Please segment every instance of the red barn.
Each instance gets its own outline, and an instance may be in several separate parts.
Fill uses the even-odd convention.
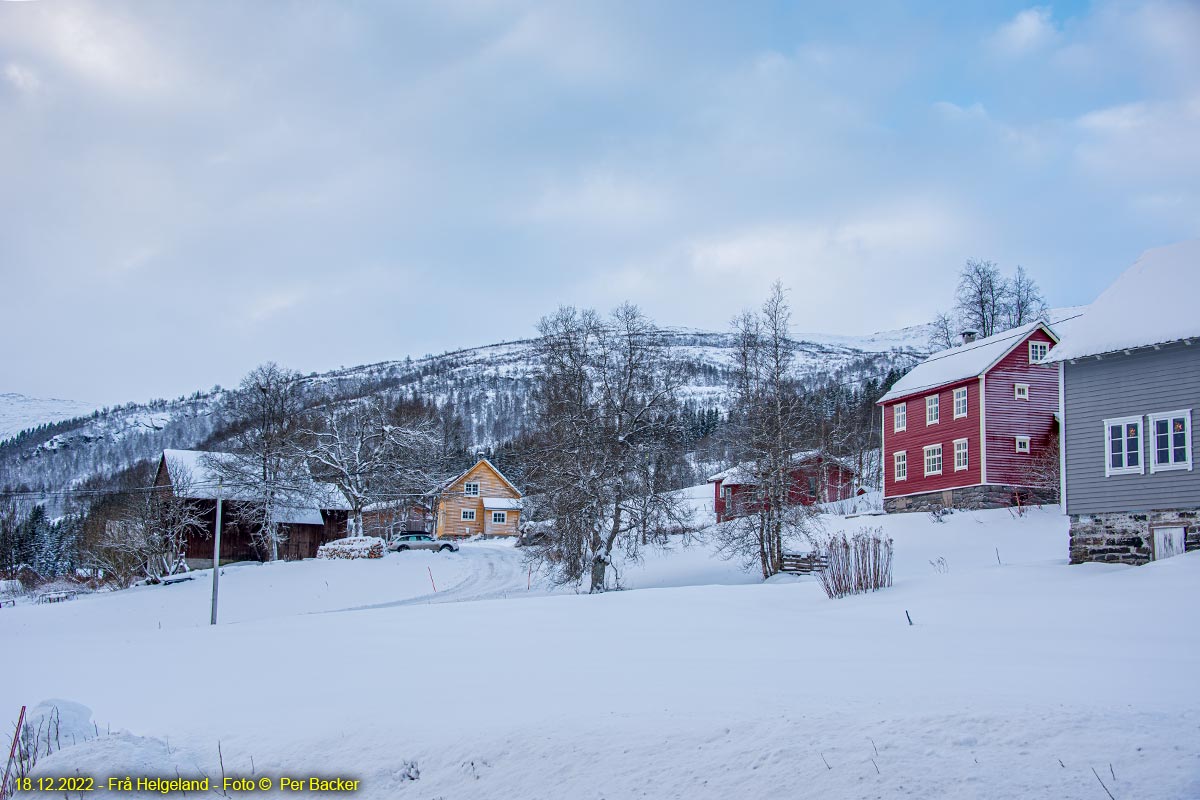
[[[1057,430],[1059,382],[1057,370],[1040,363],[1059,338],[1048,325],[1039,321],[936,353],[904,375],[877,403],[882,406],[883,484],[885,511],[927,511],[937,507],[985,508],[1024,503],[1057,502],[1057,489],[1037,479],[1037,465],[1045,459]]]
[[[803,505],[849,499],[852,495],[855,472],[840,460],[822,455],[816,451],[807,451],[794,455],[795,466],[791,473],[792,482],[788,497],[791,503]],[[751,464],[742,463],[709,477],[708,482],[714,484],[714,507],[718,523],[755,512],[754,488],[758,483]]]

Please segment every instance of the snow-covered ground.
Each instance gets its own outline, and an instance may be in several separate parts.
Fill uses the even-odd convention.
[[[1034,509],[1021,518],[1004,511],[953,514],[942,524],[925,515],[823,519],[832,529],[880,526],[896,540],[895,587],[873,594],[829,601],[811,578],[763,583],[698,542],[621,566],[624,591],[589,597],[532,586],[518,550],[501,543],[469,543],[457,554],[396,553],[378,561],[338,561],[225,568],[222,580],[222,625],[208,627],[208,578],[43,606],[0,610],[0,640],[4,646],[0,709],[62,697],[88,706],[100,736],[48,756],[39,767],[41,774],[219,775],[218,740],[228,776],[341,775],[362,780],[359,796],[373,798],[725,798],[734,797],[1105,798],[1152,798],[1200,798],[1200,630],[1190,618],[1200,596],[1200,552],[1137,568],[1066,564],[1066,521],[1056,510]],[[86,737],[86,718],[72,728],[77,740]]]
[[[16,393],[0,393],[0,441],[4,441],[26,429],[89,414],[97,407],[89,403],[51,398],[36,398]]]

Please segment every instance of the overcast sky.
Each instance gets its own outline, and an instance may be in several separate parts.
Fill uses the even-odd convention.
[[[124,2],[0,2],[0,291],[3,297],[0,390],[110,404],[235,383],[250,367],[268,358],[306,372],[531,336],[536,319],[562,303],[608,308],[629,298],[663,324],[725,329],[736,310],[760,301],[776,277],[791,289],[797,330],[863,333],[920,323],[951,302],[955,272],[968,256],[1028,268],[1055,306],[1088,302],[1145,248],[1200,235],[1200,10],[1196,2],[1067,4],[885,3],[844,12],[826,3],[568,2]]]

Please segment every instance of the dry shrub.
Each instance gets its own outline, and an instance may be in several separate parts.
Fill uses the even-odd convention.
[[[849,536],[842,530],[834,534],[818,535],[810,537],[814,550],[827,559],[827,566],[819,573],[823,588],[830,598],[838,598],[892,586],[893,541],[883,534],[882,528],[864,528]]]

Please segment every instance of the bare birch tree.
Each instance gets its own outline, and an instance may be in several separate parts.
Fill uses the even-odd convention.
[[[789,337],[790,312],[781,284],[776,282],[768,299],[757,313],[746,311],[732,321],[736,340],[730,419],[726,429],[746,493],[744,514],[717,528],[718,545],[727,556],[739,557],[748,565],[758,564],[765,579],[779,571],[785,541],[803,534],[810,516],[805,509],[792,504],[796,452],[817,437],[812,409],[806,405],[794,373],[795,344]]]
[[[958,309],[963,324],[975,329],[981,337],[991,336],[1001,330],[1005,319],[1008,290],[1008,282],[1000,272],[995,262],[969,259],[962,270],[957,290]]]
[[[529,477],[552,534],[529,549],[530,557],[545,566],[559,583],[580,583],[587,576],[591,592],[603,592],[615,549],[655,537],[687,517],[680,500],[663,485],[648,466],[669,444],[677,391],[684,376],[664,337],[637,307],[628,304],[618,307],[606,320],[593,311],[565,307],[540,321],[536,346],[539,368],[535,389],[537,430],[531,452]]]
[[[205,466],[237,494],[243,519],[251,526],[253,541],[260,554],[272,561],[278,560],[280,546],[285,540],[280,524],[291,508],[310,504],[311,499],[303,496],[305,487],[311,484],[307,467],[296,446],[302,425],[303,393],[300,374],[268,362],[255,368],[242,380],[238,390],[231,392],[225,401],[227,417],[235,423],[230,458],[209,457]]]
[[[406,510],[422,496],[435,488],[447,475],[439,468],[441,439],[432,420],[416,420],[404,425],[392,424],[388,411],[379,401],[361,400],[342,410],[329,403],[312,415],[314,426],[299,431],[298,454],[309,463],[314,479],[333,483],[347,501],[352,535],[363,535],[363,510],[374,502],[402,501]]]
[[[1005,300],[1005,328],[1014,328],[1032,322],[1045,316],[1047,310],[1045,301],[1036,282],[1028,274],[1022,266],[1018,266],[1014,277],[1008,282]]]

